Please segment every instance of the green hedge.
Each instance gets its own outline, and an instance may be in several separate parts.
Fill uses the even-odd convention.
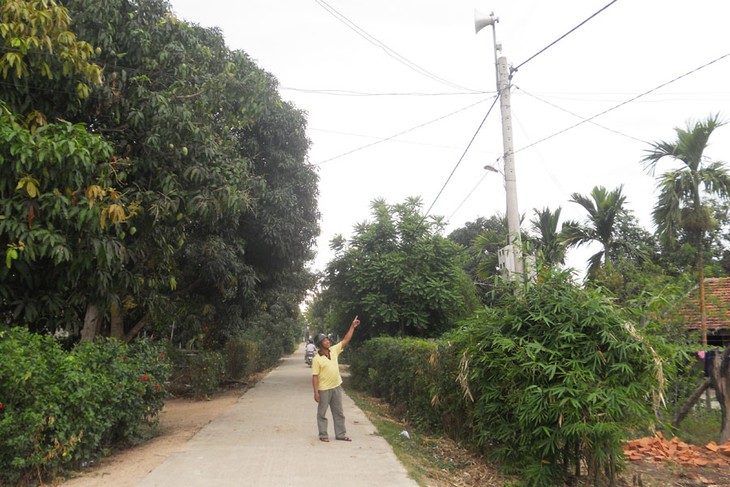
[[[61,468],[75,466],[100,456],[115,442],[137,439],[144,425],[154,420],[163,406],[170,369],[169,361],[162,349],[146,341],[128,345],[112,339],[82,344],[67,352],[51,337],[32,334],[22,327],[0,330],[0,471],[0,485],[22,482],[32,479],[39,482],[57,473]]]
[[[383,337],[370,340],[353,351],[350,358],[351,363],[350,367],[351,379],[355,387],[366,391],[370,394],[384,399],[401,411],[412,421],[429,428],[438,428],[442,422],[437,411],[431,404],[431,399],[435,392],[435,385],[438,372],[433,359],[438,349],[435,342],[417,339],[400,339]]]
[[[658,371],[653,350],[625,320],[624,315],[598,290],[580,288],[571,283],[567,275],[546,275],[517,294],[506,293],[500,306],[481,310],[458,330],[436,343],[411,339],[377,338],[362,345],[352,359],[351,372],[353,385],[402,408],[410,420],[440,428],[483,452],[496,455],[512,472],[519,473],[529,485],[556,485],[571,481],[582,470],[595,485],[611,481],[623,465],[622,443],[626,430],[648,426],[652,421],[652,393],[657,384]]]

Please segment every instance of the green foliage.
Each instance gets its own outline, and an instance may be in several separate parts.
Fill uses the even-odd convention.
[[[675,434],[678,438],[687,443],[695,445],[705,445],[712,441],[717,441],[718,433],[722,428],[722,410],[704,407],[704,399],[701,399],[699,403],[682,422]]]
[[[463,269],[466,256],[457,244],[439,235],[442,224],[437,220],[427,220],[420,214],[421,202],[417,199],[410,199],[400,205],[389,205],[380,199],[372,202],[373,222],[359,224],[350,242],[346,244],[342,241],[336,256],[327,268],[325,282],[326,289],[320,298],[329,315],[327,322],[337,324],[335,330],[344,333],[345,328],[356,314],[361,318],[362,324],[355,339],[385,335],[398,336],[435,336],[450,328],[476,306],[475,289]],[[318,328],[323,323],[314,323]]]
[[[5,0],[0,7],[0,36],[3,54],[0,58],[0,69],[3,79],[9,78],[17,86],[24,86],[19,80],[30,77],[44,78],[50,80],[79,76],[74,88],[77,98],[86,98],[89,93],[89,85],[97,85],[101,83],[102,68],[89,60],[94,57],[94,48],[89,43],[77,40],[75,34],[68,28],[71,22],[67,9],[57,4],[56,0]],[[18,97],[13,101],[30,109],[28,100]],[[32,115],[36,122],[43,120],[43,114],[36,112]]]
[[[121,240],[125,229],[125,196],[111,189],[119,166],[111,160],[111,148],[101,137],[89,133],[83,125],[61,121],[31,130],[20,124],[4,103],[0,102],[0,242],[5,248],[5,266],[0,267],[0,310],[8,320],[40,330],[63,328],[63,322],[78,320],[74,307],[83,312],[87,298],[108,295],[113,281],[122,278],[126,252]]]
[[[163,404],[170,370],[169,362],[159,347],[145,341],[128,346],[116,340],[107,340],[97,343],[86,343],[66,353],[53,338],[29,333],[26,329],[12,328],[0,331],[0,404],[0,483],[13,482],[33,477],[39,482],[66,466],[73,466],[98,457],[115,442],[132,441],[139,436],[144,425],[154,421]]]
[[[224,349],[225,363],[225,375],[230,379],[236,380],[247,377],[260,370],[261,354],[260,344],[254,341],[238,338],[232,338],[226,342]]]
[[[480,311],[450,338],[456,343],[454,353],[463,354],[462,368],[468,381],[468,390],[474,401],[472,416],[476,443],[482,446],[492,445],[499,456],[522,469],[530,482],[536,485],[553,485],[564,480],[584,462],[590,478],[611,478],[622,463],[621,441],[625,426],[647,424],[652,391],[657,384],[657,371],[649,345],[633,329],[624,316],[599,290],[581,289],[572,284],[568,273],[547,273],[540,276],[537,283],[514,295],[506,295],[501,306]]]
[[[170,349],[168,352],[171,358],[173,365],[171,389],[173,393],[192,393],[196,399],[203,399],[219,389],[225,375],[225,366],[223,356],[221,352],[204,350],[198,351]]]
[[[564,264],[566,252],[566,246],[564,241],[560,237],[558,226],[562,209],[559,207],[553,212],[545,206],[542,210],[534,209],[535,218],[530,221],[533,230],[538,236],[530,239],[533,243],[539,261],[544,262],[545,265],[555,266]]]
[[[588,215],[584,223],[573,221],[564,222],[561,234],[567,248],[583,246],[595,241],[601,244],[601,250],[589,258],[587,277],[591,277],[599,270],[603,263],[610,261],[615,254],[615,246],[620,242],[616,239],[618,222],[626,212],[624,205],[627,197],[622,193],[623,185],[611,191],[602,186],[595,186],[588,197],[575,192],[571,196],[571,202],[577,203],[585,209]]]
[[[672,249],[683,234],[696,244],[701,243],[705,233],[711,230],[714,225],[714,220],[703,201],[704,196],[714,195],[726,198],[730,192],[730,176],[722,162],[711,161],[703,155],[709,143],[709,139],[714,130],[726,124],[717,114],[700,121],[688,122],[686,128],[675,128],[676,140],[653,142],[642,160],[643,167],[653,176],[660,160],[669,157],[682,164],[682,168],[668,171],[657,177],[660,194],[652,214],[662,244],[665,248]],[[700,244],[696,252],[703,252]]]
[[[432,360],[435,356],[437,349],[437,343],[420,339],[399,339],[386,337],[369,340],[352,352],[350,368],[351,379],[354,386],[374,396],[382,398],[399,410],[415,424],[432,428],[439,428],[441,423],[437,410],[432,407],[431,402],[438,371]]]
[[[480,217],[473,222],[467,222],[465,226],[452,231],[447,238],[459,244],[467,251],[469,258],[466,262],[464,268],[477,288],[477,292],[484,304],[489,304],[493,301],[492,296],[497,288],[497,284],[501,278],[499,273],[498,258],[498,251],[506,245],[508,232],[506,218],[502,216],[493,216],[488,219]]]
[[[9,141],[5,182],[13,187],[0,197],[26,200],[12,208],[19,228],[44,224],[51,215],[55,230],[42,243],[54,250],[49,258],[34,260],[33,270],[17,271],[18,288],[0,295],[0,311],[12,317],[25,312],[25,320],[50,331],[63,326],[76,337],[88,306],[102,310],[102,333],[125,338],[145,323],[156,336],[171,336],[173,329],[185,342],[204,333],[209,346],[221,347],[228,337],[247,331],[260,314],[276,309],[276,320],[295,321],[299,304],[314,281],[304,266],[310,258],[317,233],[317,174],[307,160],[306,114],[279,98],[276,79],[256,66],[244,52],[228,50],[220,31],[178,21],[165,0],[68,0],[60,8],[53,2],[11,2],[4,3],[3,39],[34,46],[24,58],[32,74],[41,69],[43,76],[28,76],[0,85],[0,96],[14,113],[29,113],[31,129],[50,120],[70,120],[37,131],[36,139],[49,141],[37,151],[32,129],[25,138]],[[1,239],[7,264],[19,264],[25,253],[31,261],[35,242]],[[103,79],[87,69],[91,46],[97,46],[95,60],[104,67]],[[107,228],[104,238],[86,234],[92,222]],[[100,205],[100,190],[124,199]],[[74,295],[58,296],[43,286],[56,284]],[[81,138],[81,122],[93,127],[97,136]],[[59,230],[58,221],[79,226],[75,234]],[[80,102],[76,86],[91,86],[88,96]],[[134,224],[120,225],[130,212],[136,212]],[[72,258],[75,265],[71,270],[56,265]],[[81,204],[85,198],[98,203],[87,211]],[[72,185],[58,175],[67,168]],[[51,36],[52,52],[42,41]],[[67,275],[78,279],[74,283],[61,280]],[[40,186],[57,191],[47,195]]]

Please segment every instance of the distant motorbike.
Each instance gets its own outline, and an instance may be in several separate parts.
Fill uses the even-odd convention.
[[[310,368],[312,365],[312,363],[315,352],[313,351],[306,351],[305,354],[305,362]]]

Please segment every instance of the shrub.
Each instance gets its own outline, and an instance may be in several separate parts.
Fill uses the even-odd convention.
[[[63,467],[98,457],[114,442],[135,439],[142,426],[154,420],[162,406],[166,391],[165,384],[169,376],[169,363],[159,348],[148,341],[129,346],[113,339],[81,344],[69,352],[64,351],[52,337],[31,334],[26,329],[14,328],[0,332],[0,404],[0,484],[17,482],[34,475],[39,482]]]
[[[438,414],[431,406],[431,398],[434,392],[433,386],[436,374],[436,370],[431,359],[436,351],[436,342],[419,339],[399,339],[382,337],[370,340],[355,350],[351,357],[350,373],[354,386],[367,391],[372,395],[383,398],[397,408],[401,409],[410,420],[422,426],[433,428],[440,426]]]
[[[173,363],[173,391],[177,393],[192,393],[196,399],[206,398],[219,388],[224,378],[225,370],[223,355],[219,352],[203,350],[199,351],[179,350],[171,349],[170,353]]]
[[[240,338],[232,338],[226,343],[224,351],[225,359],[225,372],[227,377],[231,379],[236,380],[249,376],[258,371],[261,370],[259,346],[256,342]]]
[[[506,294],[499,306],[483,310],[451,336],[474,402],[471,414],[475,440],[479,446],[491,447],[501,458],[520,469],[531,485],[555,485],[563,482],[572,474],[578,475],[583,464],[590,478],[597,483],[613,478],[623,462],[621,439],[627,426],[646,424],[651,420],[651,398],[657,372],[650,347],[633,330],[623,314],[599,290],[580,288],[571,283],[569,273],[543,274],[536,284],[527,286],[518,294]]]

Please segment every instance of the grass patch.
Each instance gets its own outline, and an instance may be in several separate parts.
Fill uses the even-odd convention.
[[[700,400],[701,404],[694,407],[690,413],[681,423],[675,435],[685,442],[696,445],[704,445],[712,441],[718,442],[721,429],[721,420],[722,414],[720,409],[707,409],[704,405],[704,400]]]
[[[462,448],[450,439],[437,435],[429,434],[397,418],[388,404],[352,388],[345,384],[348,396],[352,398],[356,405],[363,410],[378,432],[390,445],[396,456],[406,469],[411,477],[422,487],[485,486],[496,486],[517,485],[515,483],[479,458]],[[409,439],[400,433],[407,430]]]

